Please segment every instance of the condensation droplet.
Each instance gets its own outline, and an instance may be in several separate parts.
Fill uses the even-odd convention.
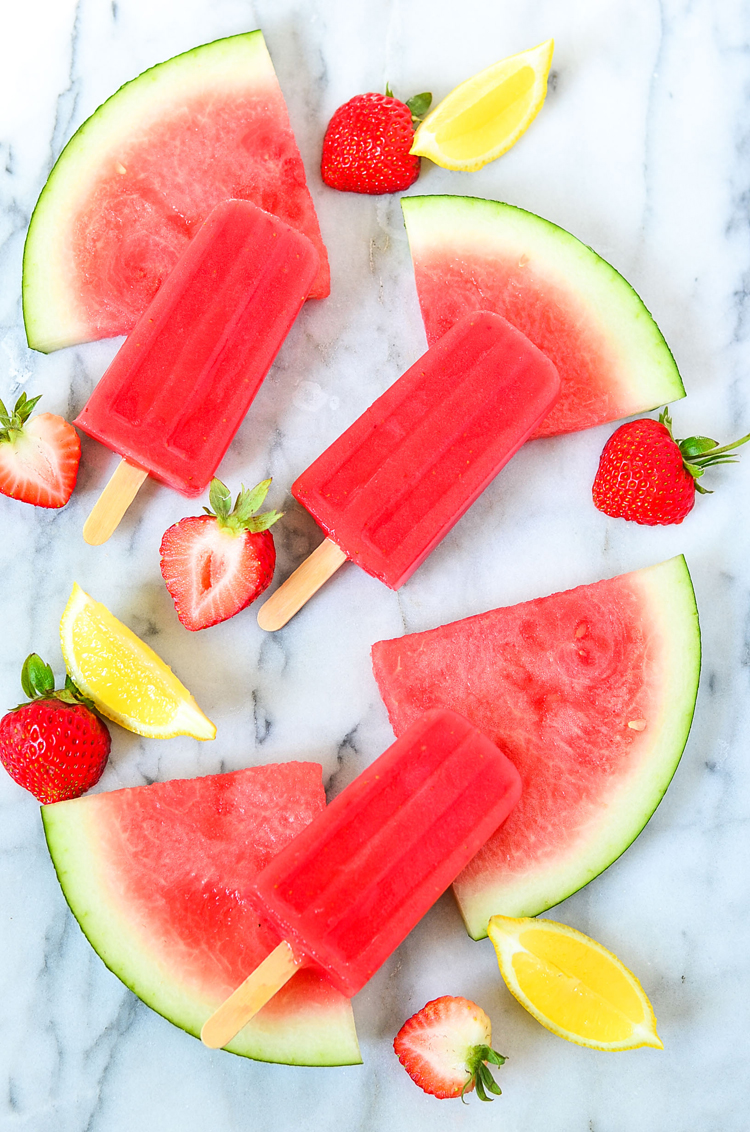
[[[328,396],[318,383],[309,381],[302,381],[299,385],[293,399],[293,403],[297,408],[311,412],[318,412],[328,401]]]

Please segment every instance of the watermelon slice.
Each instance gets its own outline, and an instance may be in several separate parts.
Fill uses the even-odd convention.
[[[79,342],[128,333],[195,230],[217,202],[230,197],[248,199],[306,234],[315,245],[322,264],[310,297],[323,297],[329,293],[329,263],[286,107],[261,31],[220,39],[159,64],[122,87],[83,124],[64,149],[52,171],[33,214],[25,246],[23,281],[24,314],[29,346],[45,352]]]
[[[490,915],[533,916],[554,905],[598,875],[626,849],[650,818],[671,780],[686,742],[694,709],[700,666],[700,637],[693,587],[682,556],[658,565],[551,596],[492,611],[425,632],[374,644],[374,673],[397,736],[424,711],[439,706],[457,710],[493,738],[518,767],[523,781],[522,798],[508,819],[458,878],[453,888],[470,935],[484,937]]]
[[[292,762],[188,780],[181,780],[98,794],[41,808],[48,845],[65,897],[88,939],[109,968],[147,1004],[196,1037],[208,1016],[279,941],[241,897],[248,880],[325,806],[320,764]],[[260,1060],[313,1065],[353,1064],[361,1061],[349,1000],[312,970],[300,970],[227,1047],[232,1052]]]
[[[634,290],[614,268],[565,230],[529,212],[497,201],[455,196],[402,197],[402,204],[428,342],[432,344],[464,315],[481,308],[501,314],[521,331],[555,363],[562,381],[562,397],[534,435],[545,436],[578,430],[650,410],[686,395],[675,361],[658,327]]]

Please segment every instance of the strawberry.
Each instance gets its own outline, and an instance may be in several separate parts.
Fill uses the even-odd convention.
[[[621,425],[611,436],[603,449],[592,490],[594,504],[603,513],[648,525],[680,524],[694,506],[696,492],[711,494],[698,481],[707,466],[735,462],[734,449],[750,439],[750,434],[731,444],[720,447],[716,441],[703,436],[696,436],[683,440],[673,439],[671,418],[666,407],[657,420],[644,418]]]
[[[355,96],[336,110],[328,125],[323,143],[321,173],[326,184],[338,190],[370,194],[384,194],[406,189],[418,178],[421,158],[409,152],[413,143],[415,127],[429,108],[432,96],[428,93],[418,94],[405,103],[393,97],[390,87],[386,87],[386,96],[372,92]]]
[[[441,1098],[460,1097],[475,1088],[481,1101],[491,1100],[486,1091],[499,1095],[501,1091],[486,1063],[501,1066],[507,1059],[490,1048],[491,1024],[485,1012],[474,1003],[462,997],[443,996],[428,1003],[404,1024],[394,1040],[394,1049],[401,1063],[416,1083],[426,1092]]]
[[[242,487],[232,510],[230,491],[215,477],[210,484],[210,502],[214,511],[204,507],[206,515],[185,518],[165,531],[161,544],[161,573],[175,604],[179,620],[188,630],[195,631],[216,624],[235,615],[263,593],[272,580],[275,564],[274,538],[268,529],[282,514],[275,511],[254,515],[265,499],[271,480],[265,480],[251,490]]]
[[[30,700],[7,713],[0,721],[0,760],[13,779],[45,804],[78,797],[98,781],[108,760],[111,743],[109,729],[93,708],[93,704],[82,695],[68,675],[63,689],[56,692],[53,672],[37,654],[30,654],[23,665],[21,679],[23,689]]]
[[[78,434],[71,424],[58,415],[45,413],[29,418],[40,396],[28,400],[23,392],[10,413],[0,400],[0,492],[15,499],[38,506],[53,508],[62,507],[69,499],[76,482],[81,450]]]

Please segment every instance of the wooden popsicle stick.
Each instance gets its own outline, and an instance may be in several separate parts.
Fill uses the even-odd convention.
[[[274,631],[284,626],[348,558],[337,544],[327,537],[271,596],[260,608],[257,618],[259,626],[266,631]]]
[[[123,458],[100,495],[83,527],[83,539],[90,545],[100,545],[107,541],[118,525],[147,475],[146,471],[133,465]]]
[[[305,957],[298,958],[288,943],[283,940],[206,1021],[201,1030],[201,1041],[210,1048],[217,1049],[226,1046],[236,1035],[291,977],[305,962]]]

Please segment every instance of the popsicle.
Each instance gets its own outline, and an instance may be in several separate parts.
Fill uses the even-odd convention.
[[[147,474],[189,496],[201,493],[209,483],[312,286],[318,267],[318,255],[308,238],[246,200],[227,200],[214,208],[188,246],[108,368],[74,424],[124,458],[84,526],[85,541],[98,544],[110,536]]]
[[[226,1044],[301,966],[314,966],[348,997],[359,991],[508,815],[521,793],[519,773],[498,747],[460,715],[442,708],[427,712],[361,774],[260,872],[246,895],[281,937],[281,943],[205,1023],[200,1037],[214,1049]]]
[[[260,609],[257,622],[266,630],[279,629],[347,558],[395,590],[402,585],[482,492],[550,410],[560,393],[560,380],[555,365],[518,330],[499,315],[480,311],[462,318],[350,426],[292,485],[292,494],[308,510],[328,536]]]

